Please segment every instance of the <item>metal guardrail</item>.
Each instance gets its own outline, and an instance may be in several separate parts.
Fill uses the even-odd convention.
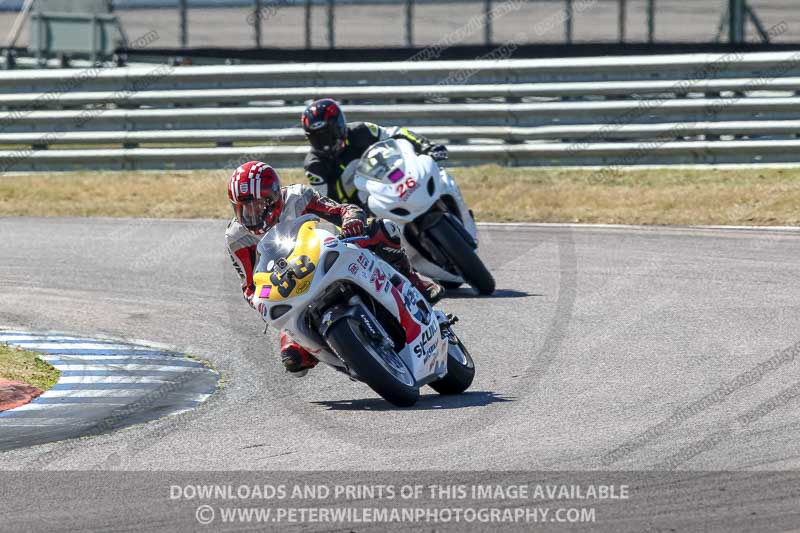
[[[533,60],[179,67],[170,66],[0,72],[0,144],[0,171],[87,168],[181,168],[228,165],[240,155],[265,158],[278,165],[299,165],[306,150],[298,122],[305,100],[330,95],[344,100],[348,119],[409,126],[428,136],[453,144],[453,164],[496,163],[514,165],[709,163],[722,162],[800,161],[796,138],[800,130],[800,51],[746,54],[714,54]]]
[[[36,93],[7,94],[0,96],[0,104],[8,108],[54,108],[111,104],[127,106],[210,105],[276,101],[296,103],[324,96],[343,101],[367,100],[377,102],[393,101],[397,102],[454,99],[585,98],[595,96],[622,96],[712,94],[731,92],[778,91],[800,93],[800,76],[762,80],[747,78],[701,80],[691,84],[676,85],[675,80],[542,83],[520,83],[461,85],[430,85],[385,87],[381,86],[255,88],[236,89],[160,90],[129,93],[119,88],[113,92],[103,91],[67,93],[52,99],[43,99]]]
[[[612,167],[641,164],[763,163],[768,162],[797,162],[800,151],[800,140],[780,141],[685,141],[645,146],[640,143],[594,143],[578,151],[573,144],[559,143],[534,145],[456,146],[451,151],[451,165],[470,165],[496,163],[500,161],[519,166],[554,165],[600,165]],[[278,167],[299,167],[306,152],[306,147],[253,146],[246,148],[219,148],[212,150],[201,148],[58,150],[37,152],[36,158],[25,159],[25,171],[57,171],[91,169],[118,170],[177,168],[184,169],[228,168],[245,161],[258,157]],[[16,151],[0,151],[0,165],[9,165],[25,155]]]
[[[507,84],[579,81],[684,80],[743,78],[753,79],[782,77],[796,70],[800,64],[800,51],[794,52],[781,52],[710,54],[681,54],[654,56],[456,61],[421,61],[377,63],[315,63],[280,65],[248,65],[183,67],[165,68],[142,66],[88,70],[80,85],[82,91],[111,91],[129,88],[146,82],[146,90],[165,90],[249,88],[372,86],[451,85]],[[81,73],[74,70],[27,70],[0,72],[0,94],[22,92],[47,93],[66,80]]]
[[[723,102],[718,99],[681,99],[667,100],[651,107],[644,107],[636,100],[589,102],[570,102],[507,104],[446,104],[350,105],[346,111],[349,120],[383,123],[399,123],[410,127],[442,125],[460,126],[466,122],[478,126],[534,126],[565,123],[569,124],[687,122],[718,120],[744,120],[755,117],[764,120],[780,120],[790,115],[800,117],[800,97],[741,98]],[[220,107],[157,109],[113,109],[92,114],[82,110],[50,111],[32,111],[22,115],[11,113],[0,114],[0,132],[40,132],[44,135],[50,132],[72,131],[84,118],[93,130],[120,130],[133,131],[155,129],[162,130],[240,128],[288,128],[297,124],[304,106],[266,106],[262,107]]]
[[[792,136],[800,134],[800,120],[783,120],[779,121],[749,121],[637,124],[614,125],[609,123],[601,124],[526,127],[463,126],[416,127],[414,131],[440,142],[462,144],[468,141],[493,140],[509,143],[519,143],[536,140],[549,141],[556,139],[577,141],[588,140],[631,140],[674,139],[678,130],[683,136],[730,137],[742,136],[757,137]],[[47,138],[47,145],[100,145],[111,144],[134,147],[141,145],[158,145],[182,143],[189,145],[212,144],[224,147],[239,143],[301,144],[306,139],[301,128],[277,128],[273,129],[204,130],[177,130],[169,131],[153,130],[131,131],[66,131],[61,134]],[[17,145],[42,146],[42,133],[0,133],[0,146]]]

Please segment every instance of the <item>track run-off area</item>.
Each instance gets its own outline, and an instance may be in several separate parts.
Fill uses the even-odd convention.
[[[426,388],[416,407],[396,410],[365,387],[321,366],[299,380],[283,373],[277,351],[277,331],[269,330],[243,300],[224,245],[225,220],[62,219],[0,218],[0,326],[20,331],[56,331],[78,336],[145,339],[209,361],[222,375],[222,386],[198,409],[82,439],[14,449],[0,453],[0,470],[180,470],[499,471],[788,470],[800,467],[800,413],[794,388],[800,377],[800,230],[546,225],[481,225],[479,251],[496,278],[498,290],[493,297],[476,297],[468,288],[453,292],[438,306],[460,317],[456,330],[476,360],[477,375],[468,394],[445,398]]]
[[[84,338],[52,333],[44,334],[0,329],[0,343],[37,352],[40,358],[59,370],[59,380],[52,388],[28,404],[0,413],[0,450],[4,450],[78,437],[96,435],[139,422],[145,422],[170,414],[178,414],[200,406],[217,388],[218,374],[200,362],[159,347],[111,339]]]

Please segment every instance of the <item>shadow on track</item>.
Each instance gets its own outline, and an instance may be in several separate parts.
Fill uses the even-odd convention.
[[[513,298],[538,297],[544,296],[541,294],[535,294],[509,289],[497,289],[493,294],[484,296],[478,294],[473,289],[466,287],[456,289],[449,289],[445,291],[444,300],[449,299],[478,298],[494,299]]]
[[[369,398],[354,400],[317,401],[311,403],[325,407],[329,410],[356,411],[390,411],[399,409],[408,410],[433,410],[454,409],[485,406],[495,403],[515,401],[514,397],[505,397],[489,391],[471,391],[458,395],[449,395],[429,394],[420,396],[419,401],[414,406],[407,408],[399,408],[380,398]]]

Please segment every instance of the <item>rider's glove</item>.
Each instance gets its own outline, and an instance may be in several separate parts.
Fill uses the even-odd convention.
[[[342,233],[344,237],[354,237],[363,235],[365,230],[365,226],[364,222],[359,218],[356,217],[343,220],[342,227]]]
[[[433,145],[427,150],[427,154],[436,161],[443,161],[448,159],[448,151],[445,145]]]

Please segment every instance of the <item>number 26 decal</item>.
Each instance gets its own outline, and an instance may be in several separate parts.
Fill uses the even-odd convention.
[[[409,177],[406,181],[398,184],[396,188],[396,193],[401,196],[409,192],[414,189],[417,185],[417,181],[413,178]]]

